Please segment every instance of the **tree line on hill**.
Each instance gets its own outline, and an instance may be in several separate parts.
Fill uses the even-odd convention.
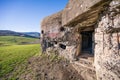
[[[18,36],[25,37],[36,38],[40,38],[40,33],[38,32],[17,32],[9,30],[0,30],[0,36]]]

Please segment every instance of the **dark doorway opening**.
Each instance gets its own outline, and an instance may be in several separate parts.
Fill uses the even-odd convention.
[[[94,54],[93,53],[93,31],[83,31],[82,33],[81,31],[82,39],[82,50],[81,48],[82,53]]]

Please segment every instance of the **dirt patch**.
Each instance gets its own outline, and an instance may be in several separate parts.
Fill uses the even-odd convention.
[[[38,57],[32,57],[32,58],[28,60],[28,65],[24,74],[23,74],[18,78],[21,80],[83,80],[83,79],[79,73],[78,75],[78,72],[72,67],[73,66],[69,63],[70,62],[64,59],[59,59],[57,58],[51,59],[51,57],[47,56],[42,56]]]

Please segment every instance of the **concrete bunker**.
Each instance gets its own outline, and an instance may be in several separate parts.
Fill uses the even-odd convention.
[[[120,0],[73,0],[69,0],[69,2],[65,8],[61,11],[57,13],[47,17],[43,20],[41,27],[44,32],[42,39],[54,44],[48,48],[45,49],[46,51],[51,50],[56,50],[58,51],[60,56],[63,56],[69,60],[74,60],[76,57],[80,59],[78,62],[74,62],[78,65],[84,67],[83,69],[90,69],[97,72],[93,74],[97,76],[97,80],[115,80],[120,80],[120,48],[120,42],[120,15]],[[85,80],[89,80],[91,79],[86,79],[86,78],[83,74],[83,76]],[[95,80],[90,75],[89,77],[93,79],[90,80]],[[79,68],[76,69],[79,71]]]

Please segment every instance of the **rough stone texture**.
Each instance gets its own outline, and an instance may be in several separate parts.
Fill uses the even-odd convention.
[[[95,44],[96,42],[95,49],[95,65],[96,69],[97,77],[98,80],[120,80],[120,55],[119,50],[120,52],[120,46],[119,48],[120,44],[120,38],[118,37],[120,37],[119,33],[120,34],[119,30],[120,26],[120,16],[119,12],[120,8],[117,8],[117,4],[118,5],[120,6],[120,0],[115,0],[110,3],[110,6],[106,12],[105,10],[101,17],[101,20],[97,23],[99,23],[98,26],[95,31]]]
[[[65,50],[61,49],[58,50],[61,56],[67,58],[65,59],[74,60],[74,58],[76,50],[76,46],[67,46]]]
[[[79,61],[75,62],[72,63],[73,67],[77,70],[80,75],[81,73],[81,75],[84,79],[85,80],[97,80],[96,76],[96,72],[95,69],[91,69],[91,65],[90,62],[86,61],[80,59]],[[86,65],[87,63],[87,67]],[[80,63],[80,61],[81,61],[81,62]],[[93,67],[93,66],[92,65],[92,67]]]
[[[43,31],[44,29],[44,33],[45,33],[47,37],[53,38],[57,37],[57,35],[59,32],[59,28],[60,28],[62,24],[61,22],[62,16],[61,17],[62,13],[62,12],[63,11],[59,12],[50,16],[49,16],[45,18],[44,19],[42,22],[41,27]]]
[[[102,7],[110,0],[69,0],[69,1],[66,7],[63,11],[62,16],[62,25],[68,25],[74,27],[74,23],[75,25],[79,23],[77,22],[81,23],[80,25],[85,27],[88,23],[90,25],[95,21],[97,21],[95,20],[99,17],[97,16]]]
[[[61,49],[59,48],[58,50],[61,56],[63,56],[68,59],[70,60],[74,60],[77,55],[79,55],[80,48],[80,45],[79,47],[81,38],[79,33],[73,31],[75,30],[71,28],[72,29],[67,30],[66,28],[66,31],[63,32],[65,33],[63,37],[61,37],[62,41],[58,43],[62,44],[60,43],[65,44],[66,48],[67,49]],[[75,49],[79,48],[78,50]]]
[[[64,9],[62,17],[63,17],[62,20],[63,25],[65,25],[66,24],[79,15],[89,10],[90,8],[91,7],[95,4],[101,1],[102,0],[69,0],[69,1],[65,9]]]

